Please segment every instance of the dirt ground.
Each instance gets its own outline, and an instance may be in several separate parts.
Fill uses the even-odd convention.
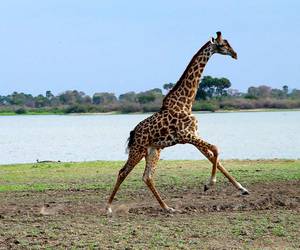
[[[210,190],[204,193],[202,187],[173,189],[162,189],[162,195],[170,206],[174,207],[177,211],[173,214],[164,213],[146,188],[134,192],[130,192],[123,188],[117,196],[113,208],[113,216],[108,218],[105,211],[105,203],[108,193],[100,190],[80,190],[33,192],[0,192],[0,249],[52,248],[125,249],[170,248],[192,249],[207,248],[213,249],[236,248],[279,248],[300,248],[300,180],[295,181],[260,183],[249,185],[250,196],[242,196],[230,185],[219,184],[214,190]],[[222,226],[226,232],[222,233]]]

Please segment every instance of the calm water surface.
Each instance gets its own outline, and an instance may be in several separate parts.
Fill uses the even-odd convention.
[[[149,115],[75,115],[65,116],[61,115],[45,116],[0,116],[0,164],[31,162],[38,160],[82,161],[101,160],[123,160],[127,158],[125,147],[129,132],[137,123]],[[199,124],[199,135],[209,142],[218,145],[221,150],[221,159],[228,159],[292,158],[293,159],[300,158],[300,111],[291,111],[287,112],[206,113],[196,114]],[[201,159],[205,158],[191,145],[177,145],[172,147],[163,149],[161,159]]]

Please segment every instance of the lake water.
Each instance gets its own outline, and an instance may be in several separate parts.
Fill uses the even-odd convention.
[[[0,164],[35,162],[36,160],[71,161],[116,160],[123,160],[127,158],[125,147],[129,132],[137,123],[149,115],[139,114],[137,115],[59,115],[37,116],[0,116]],[[201,137],[211,143],[218,145],[221,150],[221,159],[260,159],[287,158],[296,159],[300,158],[300,111],[289,111],[287,112],[251,112],[229,113],[205,113],[195,114],[199,122],[199,133]],[[162,150],[161,159],[202,159],[204,158],[192,145],[178,145]]]

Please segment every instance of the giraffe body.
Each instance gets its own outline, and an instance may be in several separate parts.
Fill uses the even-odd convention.
[[[112,213],[111,204],[115,195],[121,184],[127,176],[140,160],[145,157],[146,161],[146,166],[143,177],[144,181],[158,201],[162,208],[168,211],[173,211],[175,210],[167,206],[160,196],[154,185],[153,176],[161,151],[163,148],[175,145],[188,143],[194,145],[212,164],[212,171],[210,179],[207,185],[205,185],[205,191],[215,184],[216,180],[215,174],[218,168],[232,184],[244,194],[248,194],[247,190],[231,176],[221,164],[218,157],[219,153],[217,147],[201,139],[197,133],[198,127],[197,120],[192,114],[192,105],[194,101],[199,84],[200,78],[206,64],[211,56],[215,53],[229,55],[236,59],[237,55],[226,40],[223,40],[220,32],[217,32],[217,38],[208,42],[195,54],[186,69],[177,83],[165,97],[160,111],[155,113],[141,122],[131,131],[128,145],[129,153],[128,159],[124,166],[119,172],[117,181],[108,202],[108,212]]]
[[[136,147],[140,148],[142,147],[146,148],[151,147],[163,149],[163,148],[175,145],[179,143],[185,143],[185,136],[188,134],[192,134],[196,133],[197,129],[197,120],[192,114],[184,113],[179,113],[171,112],[168,110],[162,110],[155,113],[141,122],[135,127],[133,140],[131,148],[135,148]]]

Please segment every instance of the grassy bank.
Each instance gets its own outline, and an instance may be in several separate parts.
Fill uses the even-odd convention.
[[[0,165],[0,249],[162,249],[300,249],[300,199],[300,160],[275,160],[245,161],[233,160],[224,162],[225,167],[250,191],[250,196],[242,196],[218,172],[216,189],[203,193],[203,185],[210,175],[211,165],[206,161],[160,161],[155,178],[157,186],[165,201],[179,211],[173,214],[163,213],[141,179],[144,168],[144,162],[140,163],[127,178],[117,195],[113,205],[114,217],[107,217],[105,210],[106,200],[115,181],[116,175],[123,163],[119,161],[106,161],[71,163],[45,163],[6,165]]]
[[[6,112],[0,112],[0,116],[6,116],[23,115],[59,115],[66,114],[62,111],[53,112],[51,111],[28,111],[25,113],[19,113],[19,114],[13,111],[8,111]]]
[[[108,115],[106,114],[113,115],[119,115],[124,113],[119,112],[119,111],[105,112],[97,112],[77,113],[66,113],[62,111],[57,112],[45,111],[41,112],[31,111],[25,112],[27,113],[17,114],[16,112],[10,111],[12,112],[0,112],[0,116],[7,116],[28,115],[68,115],[72,114],[81,115],[95,115],[93,114],[100,115]],[[213,111],[193,111],[193,113],[224,113],[245,112],[273,112],[300,111],[300,109],[299,108],[291,109],[272,109],[263,108],[259,109],[229,109],[231,110],[221,109]],[[133,112],[131,113],[127,113],[130,114],[150,114],[153,112]]]
[[[110,189],[115,179],[117,172],[122,166],[123,162],[119,161],[98,161],[96,162],[66,163],[44,163],[5,165],[0,166],[0,191],[37,191],[52,190],[83,189],[101,189],[106,191]],[[224,162],[225,167],[238,179],[246,183],[269,181],[300,179],[300,161],[289,160],[259,161],[242,161],[235,160]],[[157,171],[158,176],[157,181],[157,186],[179,186],[184,185],[188,187],[192,187],[205,181],[209,176],[211,167],[208,161],[160,161]],[[138,189],[145,185],[141,180],[144,169],[144,162],[141,162],[135,169],[124,184],[125,187],[132,189]],[[224,182],[224,177],[219,174],[220,182]]]

